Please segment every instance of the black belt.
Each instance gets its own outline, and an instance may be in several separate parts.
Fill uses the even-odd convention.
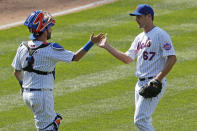
[[[42,91],[47,90],[52,91],[52,89],[46,89],[42,88],[44,89],[40,89],[28,88],[23,88],[23,91],[31,91],[29,92],[34,91]]]
[[[153,77],[148,77],[146,78],[139,78],[140,81],[144,81],[145,80],[155,78]]]

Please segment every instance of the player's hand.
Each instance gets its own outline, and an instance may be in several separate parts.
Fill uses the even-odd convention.
[[[104,38],[104,34],[102,33],[98,34],[100,35],[94,36],[94,33],[92,33],[92,35],[90,37],[90,41],[95,44],[96,43],[102,42],[100,41]]]
[[[103,48],[107,48],[108,44],[109,46],[108,41],[108,34],[106,34],[104,39],[102,39],[102,41],[97,44],[99,47]]]

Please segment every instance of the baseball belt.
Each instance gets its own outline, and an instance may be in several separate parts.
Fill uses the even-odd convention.
[[[139,78],[140,81],[143,81],[154,78],[155,77],[149,77],[145,78]]]

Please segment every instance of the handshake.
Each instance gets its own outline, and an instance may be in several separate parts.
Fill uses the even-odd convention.
[[[90,38],[91,43],[94,43],[98,45],[96,46],[98,46],[105,49],[116,58],[126,64],[128,64],[134,60],[131,58],[131,57],[115,48],[111,46],[108,42],[108,36],[107,34],[105,35],[102,33],[96,36],[94,36],[94,33],[93,33]]]
[[[92,35],[90,37],[90,41],[98,46],[102,48],[106,48],[105,49],[109,46],[108,41],[108,35],[107,34],[105,35],[102,33],[101,33],[96,36],[95,37],[93,32]]]

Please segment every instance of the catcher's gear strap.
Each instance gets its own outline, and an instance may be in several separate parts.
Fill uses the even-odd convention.
[[[29,56],[25,59],[28,61],[28,65],[24,68],[22,69],[25,71],[32,72],[42,75],[47,75],[53,73],[51,72],[45,72],[37,70],[34,70],[33,67],[34,60],[33,55],[35,51],[41,48],[47,47],[49,44],[42,44],[39,46],[35,48],[31,48],[28,46],[28,42],[26,40],[24,43],[23,41],[23,46],[24,44],[27,48],[29,53]]]
[[[26,41],[24,41],[23,44],[24,45],[27,47],[28,51],[30,56],[32,56],[35,51],[41,48],[47,47],[47,46],[51,44],[49,43],[45,44],[41,44],[41,45],[35,48],[31,48],[28,46],[28,42]]]

